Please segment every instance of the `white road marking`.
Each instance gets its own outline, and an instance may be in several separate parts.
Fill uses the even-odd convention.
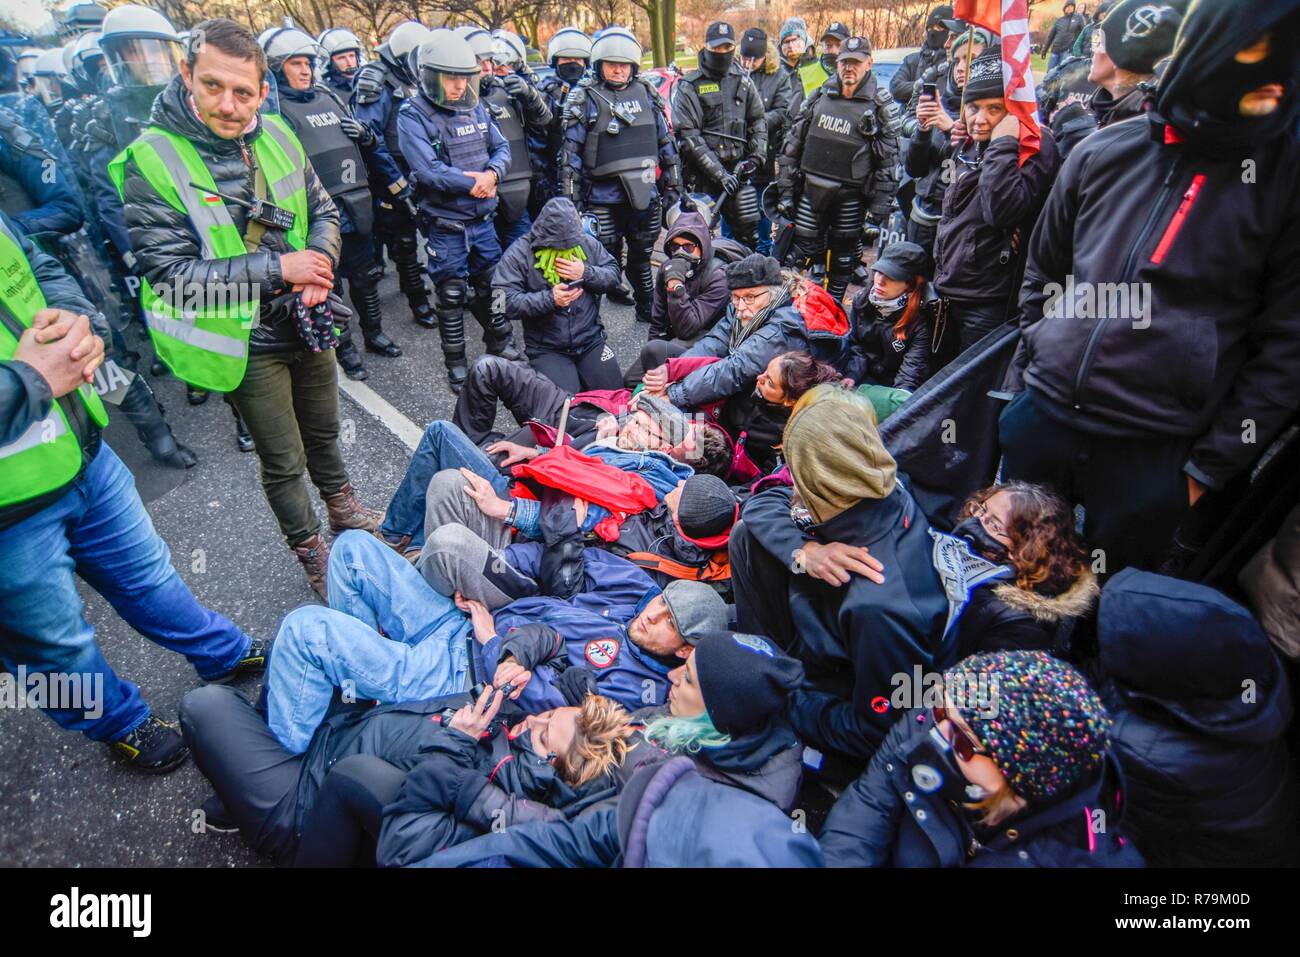
[[[374,417],[410,449],[413,453],[422,439],[425,430],[417,425],[394,406],[363,382],[347,379],[341,367],[336,370],[340,389],[367,412]]]

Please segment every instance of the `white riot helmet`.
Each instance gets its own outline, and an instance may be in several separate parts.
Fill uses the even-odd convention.
[[[577,27],[563,27],[552,36],[547,47],[547,57],[554,68],[557,57],[572,57],[590,60],[593,45],[589,36]]]
[[[36,60],[33,72],[37,94],[51,111],[63,103],[64,96],[64,85],[71,86],[71,77],[63,64],[63,48],[53,48],[42,53]]]
[[[16,58],[16,67],[17,81],[19,88],[23,88],[35,74],[35,63],[42,51],[36,48],[28,48],[21,51]]]
[[[623,27],[612,27],[602,33],[592,44],[591,56],[592,64],[598,78],[603,80],[600,69],[601,62],[632,64],[631,76],[635,77],[641,62],[642,48],[631,31]]]
[[[320,46],[311,35],[296,27],[282,27],[264,36],[260,43],[267,57],[269,67],[280,83],[284,80],[282,71],[285,62],[291,58],[301,56],[307,57],[315,70],[315,59],[323,55]]]
[[[458,27],[454,32],[468,42],[480,65],[483,60],[493,60],[495,51],[495,42],[492,34],[482,28],[471,26]]]
[[[507,30],[499,29],[493,31],[494,43],[493,59],[496,64],[509,66],[517,72],[521,72],[526,68],[527,58],[527,49],[522,39],[516,34]]]
[[[335,27],[322,31],[317,40],[325,54],[329,56],[350,50],[356,50],[359,58],[362,50],[361,41],[355,33],[345,28]]]
[[[449,29],[433,30],[418,50],[419,83],[424,94],[438,106],[461,112],[473,110],[479,103],[479,82],[481,70],[473,48],[468,41]],[[445,79],[455,81],[466,80],[464,91],[454,100],[448,94]]]
[[[72,44],[71,73],[82,93],[96,93],[97,82],[102,66],[103,52],[99,43],[101,36],[101,31],[90,31],[79,36]]]
[[[417,83],[414,59],[414,55],[421,45],[431,34],[430,29],[415,21],[408,20],[396,26],[390,33],[386,42],[378,47],[377,52],[381,60],[388,66],[396,71],[401,79],[412,84]]]

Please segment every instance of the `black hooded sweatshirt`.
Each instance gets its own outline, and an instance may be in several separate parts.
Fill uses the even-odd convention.
[[[666,290],[662,270],[656,274],[649,339],[678,339],[693,343],[714,326],[726,311],[730,297],[723,264],[713,256],[713,240],[703,215],[695,210],[682,213],[669,230],[664,242],[665,249],[676,237],[687,236],[699,244],[701,251],[700,262],[693,275],[671,293]]]
[[[1023,337],[1006,385],[1036,389],[1049,413],[1079,429],[1100,434],[1179,436],[1187,438],[1191,450],[1183,471],[1210,488],[1219,488],[1248,467],[1294,415],[1300,398],[1300,194],[1295,61],[1276,78],[1288,91],[1277,111],[1261,120],[1218,121],[1197,109],[1192,99],[1202,89],[1221,90],[1218,68],[1274,26],[1274,39],[1287,32],[1278,25],[1295,4],[1279,0],[1241,5],[1222,0],[1207,0],[1194,8],[1179,33],[1179,43],[1157,94],[1156,108],[1131,122],[1116,123],[1084,139],[1065,162],[1029,241],[1019,318]],[[1242,441],[1247,428],[1254,442]]]

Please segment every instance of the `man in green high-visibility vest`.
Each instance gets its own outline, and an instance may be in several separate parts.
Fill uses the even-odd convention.
[[[281,117],[258,112],[268,93],[266,55],[248,30],[226,18],[197,24],[180,73],[155,99],[148,127],[109,166],[122,194],[130,240],[142,278],[142,298],[155,348],[177,377],[205,389],[226,392],[251,433],[260,462],[263,488],[285,539],[304,566],[310,585],[324,599],[328,549],[302,475],[307,471],[327,506],[331,531],[377,528],[382,515],[358,503],[339,448],[338,386],[326,312],[341,244],[338,211],[313,169],[298,138]],[[259,218],[249,210],[255,200],[265,209]]]
[[[206,681],[221,681],[264,667],[268,643],[251,639],[227,618],[200,605],[171,564],[168,548],[153,528],[128,471],[99,434],[108,417],[90,382],[104,354],[104,344],[91,330],[88,316],[97,312],[57,261],[41,251],[0,215],[0,669],[9,672],[5,707],[38,707],[61,726],[105,743],[136,769],[160,774],[178,767],[189,753],[176,729],[153,714],[135,685],[118,677],[105,659],[85,617],[74,574],[96,589],[133,628],[157,644],[185,655]]]

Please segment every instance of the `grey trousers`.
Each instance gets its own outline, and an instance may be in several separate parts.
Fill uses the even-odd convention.
[[[446,596],[454,596],[458,592],[465,598],[480,601],[493,611],[517,599],[537,592],[536,582],[510,567],[503,550],[511,543],[510,529],[502,520],[485,515],[474,500],[465,494],[466,479],[458,470],[444,470],[434,474],[428,487],[425,517],[425,542],[417,568],[432,588]]]

